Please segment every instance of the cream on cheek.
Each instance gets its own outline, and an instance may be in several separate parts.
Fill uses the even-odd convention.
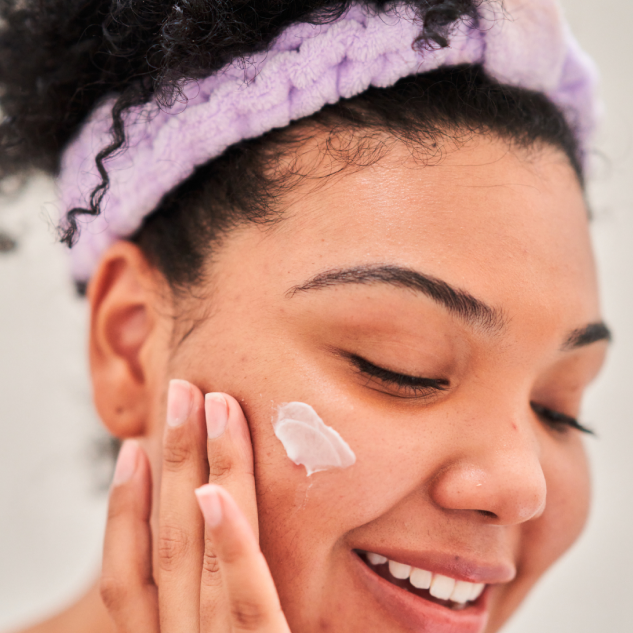
[[[298,465],[303,465],[306,469],[308,477],[314,473],[335,468],[346,468],[353,465],[356,460],[354,452],[336,430],[326,425],[310,405],[299,402],[292,402],[279,406],[276,420],[273,420],[273,426],[276,437],[280,440],[285,449],[289,459]]]

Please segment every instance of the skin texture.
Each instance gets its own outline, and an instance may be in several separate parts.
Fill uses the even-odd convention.
[[[578,538],[590,506],[588,469],[580,432],[555,430],[533,413],[531,401],[575,417],[579,413],[581,394],[602,363],[606,345],[600,342],[570,351],[563,348],[571,332],[601,318],[583,194],[567,161],[555,149],[513,150],[500,139],[477,137],[462,147],[447,148],[440,164],[424,166],[397,143],[376,165],[304,182],[282,199],[283,220],[266,228],[250,225],[234,230],[216,251],[203,286],[174,302],[162,280],[133,245],[121,242],[107,253],[89,291],[92,310],[91,363],[96,404],[106,425],[118,437],[138,437],[149,458],[154,485],[152,518],[155,529],[160,495],[162,448],[168,379],[185,379],[203,390],[230,393],[246,413],[253,445],[259,539],[291,630],[303,633],[408,631],[359,580],[355,549],[377,552],[405,551],[495,567],[505,579],[488,590],[490,617],[486,633],[497,631],[541,575]],[[328,270],[386,264],[404,267],[443,280],[491,306],[499,315],[496,327],[469,323],[419,292],[382,283],[338,285],[289,294],[289,290]],[[349,444],[358,459],[353,467],[306,476],[304,468],[291,463],[273,432],[272,419],[278,404],[291,401],[308,402]],[[446,391],[420,394],[362,375],[343,353],[356,353],[374,364],[404,374],[447,380]],[[329,170],[315,143],[302,158],[317,176]]]

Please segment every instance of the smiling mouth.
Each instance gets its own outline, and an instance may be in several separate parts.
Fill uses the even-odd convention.
[[[395,561],[389,560],[382,555],[370,552],[356,551],[360,558],[372,571],[388,582],[406,591],[426,600],[455,611],[463,610],[477,601],[487,585],[480,583],[472,583],[437,574]]]

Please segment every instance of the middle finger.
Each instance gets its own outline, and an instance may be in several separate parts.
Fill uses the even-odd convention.
[[[220,393],[210,393],[205,396],[206,420],[208,431],[207,452],[209,467],[209,482],[220,485],[229,492],[250,524],[253,533],[258,539],[258,529],[257,506],[254,475],[253,450],[248,423],[237,400],[226,394]],[[205,551],[201,582],[201,630],[218,631],[230,630],[226,588],[216,554],[216,547],[210,534],[207,529],[205,540]]]
[[[200,578],[204,548],[204,527],[193,491],[207,480],[206,443],[206,428],[204,414],[204,398],[199,389],[186,381],[172,380],[169,387],[166,428],[164,436],[162,477],[160,499],[158,546],[156,551],[157,561],[161,631],[168,633],[176,632],[195,633],[199,630]]]

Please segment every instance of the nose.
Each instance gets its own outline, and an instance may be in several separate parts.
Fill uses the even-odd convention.
[[[501,525],[516,525],[538,517],[545,510],[547,490],[546,481],[540,459],[540,445],[529,420],[520,421],[507,418],[502,421],[468,424],[471,431],[462,435],[454,444],[450,463],[445,464],[431,483],[430,494],[435,503],[448,510],[472,512],[490,522]]]

